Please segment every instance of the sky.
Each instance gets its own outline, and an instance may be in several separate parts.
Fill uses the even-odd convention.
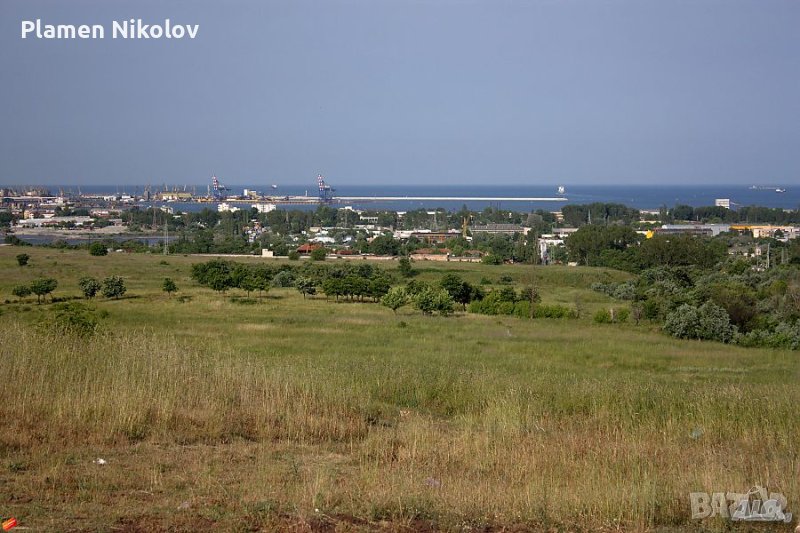
[[[689,184],[800,184],[800,2],[795,0],[371,0],[175,1],[0,0],[0,185],[205,184],[213,173],[229,184],[314,185],[318,172],[336,184],[388,186],[412,185]],[[111,22],[137,17],[150,24],[200,24],[195,40],[111,40]],[[104,24],[105,40],[21,39],[21,22],[39,18],[45,24]]]

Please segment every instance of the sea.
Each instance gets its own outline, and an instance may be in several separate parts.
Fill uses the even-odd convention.
[[[729,199],[732,208],[744,206],[760,206],[795,210],[800,208],[800,185],[777,184],[766,186],[726,185],[564,185],[564,195],[557,194],[557,185],[480,185],[476,186],[432,185],[398,186],[376,185],[342,185],[334,189],[333,196],[383,197],[390,196],[398,198],[391,201],[354,201],[332,204],[337,207],[350,206],[355,209],[406,211],[416,209],[431,209],[442,208],[454,212],[464,206],[472,210],[482,210],[488,207],[519,211],[545,210],[555,211],[568,204],[583,204],[597,202],[618,203],[644,210],[656,210],[663,206],[672,207],[676,205],[707,206],[714,205],[716,199]],[[262,185],[229,186],[229,195],[241,195],[245,189],[274,196],[317,195],[317,187],[287,186],[270,187]],[[143,186],[81,186],[80,191],[85,194],[142,194]],[[564,200],[538,202],[470,200],[470,198],[488,197],[509,198],[560,197]],[[193,212],[214,206],[207,203],[176,202],[170,204],[176,211]],[[407,200],[403,197],[421,197],[456,197],[464,199],[444,201]],[[207,186],[182,186],[177,189],[204,194]],[[316,206],[285,205],[279,207],[289,209],[315,209]],[[77,192],[77,186],[61,186],[64,191]],[[229,204],[240,207],[250,205],[230,200]],[[150,201],[147,205],[160,205]]]

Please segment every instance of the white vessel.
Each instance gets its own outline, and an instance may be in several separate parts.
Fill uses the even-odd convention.
[[[557,193],[561,195],[565,194],[565,187],[562,185],[557,187]]]

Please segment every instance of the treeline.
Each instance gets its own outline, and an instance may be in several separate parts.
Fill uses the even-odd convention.
[[[710,268],[725,259],[728,253],[728,242],[723,238],[708,238],[691,235],[655,235],[648,240],[628,226],[592,226],[582,226],[566,239],[567,252],[570,260],[586,266],[599,266],[634,272],[658,266],[697,266],[701,268]]]
[[[464,311],[492,315],[513,315],[525,318],[578,318],[578,311],[564,306],[542,304],[538,289],[528,286],[518,291],[508,286],[486,291],[455,274],[446,274],[433,284],[412,279],[402,283],[402,278],[413,274],[400,267],[394,273],[367,263],[349,263],[332,265],[323,263],[307,263],[300,265],[250,265],[217,259],[192,265],[192,278],[202,285],[223,293],[235,287],[248,293],[258,292],[261,297],[271,287],[294,287],[306,297],[321,291],[329,299],[380,303],[396,312],[401,306],[410,305],[424,314],[450,315],[457,305]]]
[[[735,343],[747,346],[763,346],[792,349],[800,349],[800,273],[792,266],[778,267],[762,271],[753,270],[745,261],[733,261],[714,269],[704,269],[693,266],[659,266],[643,270],[634,280],[615,284],[594,284],[592,288],[616,298],[631,301],[632,315],[637,321],[641,319],[661,323],[667,333],[678,338],[701,339]]]

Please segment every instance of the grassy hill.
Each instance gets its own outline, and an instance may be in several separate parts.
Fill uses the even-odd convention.
[[[94,258],[85,251],[0,247],[1,375],[4,382],[0,412],[0,512],[35,530],[76,531],[321,530],[519,529],[618,530],[727,529],[724,520],[691,521],[689,492],[746,491],[758,483],[789,497],[788,511],[800,512],[799,428],[795,422],[800,390],[797,353],[671,339],[650,324],[592,324],[591,315],[598,308],[623,305],[589,289],[590,283],[624,280],[627,274],[605,269],[419,262],[417,279],[433,281],[452,270],[475,284],[510,276],[516,285],[537,284],[545,302],[584,307],[581,319],[526,319],[458,313],[451,317],[426,317],[406,307],[396,315],[378,304],[327,301],[324,296],[305,299],[296,290],[272,288],[265,298],[243,298],[244,293],[217,294],[190,281],[190,265],[208,258],[118,254]],[[56,311],[53,303],[18,302],[11,287],[43,276],[57,278],[56,300],[79,298],[78,278],[122,275],[129,290],[121,300],[97,299],[90,304],[103,316],[101,334],[89,340],[54,334],[47,326]],[[171,298],[160,290],[163,277],[175,279],[180,291]],[[23,251],[31,255],[30,266],[19,267],[13,256]]]

